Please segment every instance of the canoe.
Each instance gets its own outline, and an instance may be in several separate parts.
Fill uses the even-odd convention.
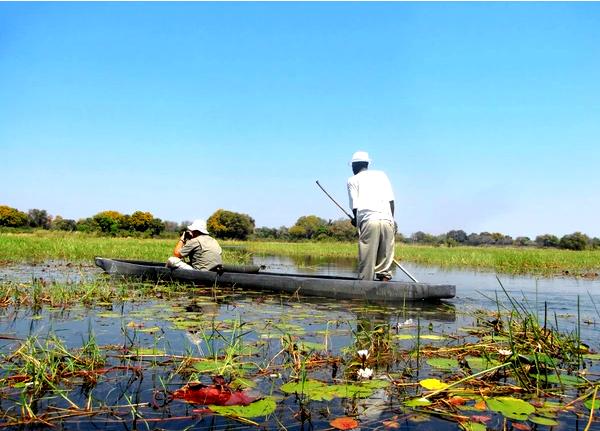
[[[435,301],[454,297],[456,289],[454,285],[436,284],[417,282],[391,281],[387,282],[359,280],[355,278],[334,276],[264,272],[257,266],[244,266],[224,265],[221,272],[166,268],[164,263],[138,261],[95,257],[95,264],[112,276],[158,281],[186,282],[207,286],[234,286],[241,289],[268,291],[304,296],[315,296],[336,299],[357,299],[369,302],[398,303],[409,301]]]

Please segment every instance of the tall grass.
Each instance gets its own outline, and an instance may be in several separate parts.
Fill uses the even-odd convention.
[[[512,274],[553,275],[561,274],[580,275],[600,273],[600,250],[574,251],[554,249],[523,248],[511,247],[439,247],[398,244],[395,255],[398,260],[449,268],[468,268]],[[164,261],[171,255],[175,240],[169,239],[114,238],[80,233],[66,233],[47,231],[36,231],[32,233],[0,233],[0,262],[38,262],[52,259],[74,262],[90,262],[96,256],[159,261]],[[231,263],[239,263],[245,260],[247,252],[266,255],[281,255],[295,257],[311,257],[324,259],[357,257],[357,244],[337,242],[295,243],[251,241],[220,241],[224,248],[224,261]]]

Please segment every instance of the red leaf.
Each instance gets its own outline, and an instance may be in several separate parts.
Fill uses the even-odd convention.
[[[385,428],[397,429],[400,428],[400,424],[398,422],[390,420],[386,420],[382,422]]]
[[[228,387],[219,385],[206,385],[199,383],[195,383],[186,385],[173,393],[173,398],[180,399],[196,404],[225,406],[232,405],[248,405],[257,399],[250,396],[240,390],[232,390]]]
[[[487,415],[474,415],[470,417],[471,420],[482,423],[485,423],[491,420],[491,416]]]
[[[513,422],[512,425],[512,427],[518,430],[523,431],[529,431],[532,429],[528,425],[523,423]]]
[[[449,403],[453,405],[463,405],[466,403],[467,399],[459,396],[454,396],[448,400]]]
[[[330,424],[333,427],[340,430],[350,430],[358,427],[359,423],[354,419],[349,417],[340,417],[331,421]]]

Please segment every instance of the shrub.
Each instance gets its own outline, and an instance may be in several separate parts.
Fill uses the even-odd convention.
[[[465,243],[467,240],[467,235],[465,231],[461,230],[452,230],[448,232],[447,232],[446,236],[447,240],[450,240],[447,242],[452,242],[460,244]]]
[[[23,227],[28,225],[28,219],[27,214],[9,206],[1,205],[0,208],[0,226],[13,227]]]
[[[63,219],[59,214],[52,220],[50,228],[53,230],[74,231],[77,229],[77,224],[75,220],[69,219]]]
[[[528,246],[533,244],[530,238],[526,236],[520,236],[516,238],[515,237],[514,244],[517,246]]]
[[[537,246],[544,247],[558,247],[560,242],[559,238],[557,236],[549,234],[545,234],[543,235],[539,235],[535,238],[535,242]]]
[[[328,234],[328,228],[327,221],[315,215],[310,215],[306,216],[301,216],[291,228],[290,226],[289,233],[293,239],[310,239],[320,237],[321,239]]]
[[[588,236],[579,232],[572,233],[574,234],[565,235],[560,239],[559,246],[560,248],[574,250],[582,250],[586,249],[590,240]]]
[[[335,239],[341,241],[354,241],[358,236],[357,228],[352,225],[349,219],[339,219],[329,224],[328,228],[330,236]]]
[[[103,211],[97,214],[92,217],[92,221],[96,224],[101,232],[106,233],[113,235],[116,235],[121,228],[126,224],[128,220],[120,213],[116,211],[109,210],[107,211]]]
[[[50,229],[52,218],[47,212],[46,210],[34,209],[30,209],[28,212],[28,222],[30,227],[48,229]]]
[[[149,212],[135,211],[134,213],[127,217],[128,226],[126,227],[129,229],[140,232],[144,232],[152,228],[154,219],[153,215]]]
[[[222,209],[219,209],[209,217],[207,221],[207,227],[210,233],[214,235],[216,238],[227,239],[233,239],[246,240],[251,233],[253,233],[255,224],[254,220],[249,215],[230,211]]]

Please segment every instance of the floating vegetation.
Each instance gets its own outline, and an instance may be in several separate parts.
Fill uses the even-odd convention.
[[[381,429],[409,428],[477,430],[575,428],[600,430],[597,419],[600,404],[598,396],[600,361],[597,337],[583,339],[578,310],[564,318],[543,306],[533,307],[510,296],[500,286],[494,310],[458,311],[450,304],[389,309],[350,302],[300,301],[285,297],[250,294],[214,294],[211,289],[137,283],[117,283],[102,281],[59,284],[34,280],[29,283],[0,282],[0,427],[18,427],[39,425],[67,429],[95,427],[108,428],[182,429],[188,427],[232,428],[234,424],[272,429],[293,428],[304,425],[317,429]]]

